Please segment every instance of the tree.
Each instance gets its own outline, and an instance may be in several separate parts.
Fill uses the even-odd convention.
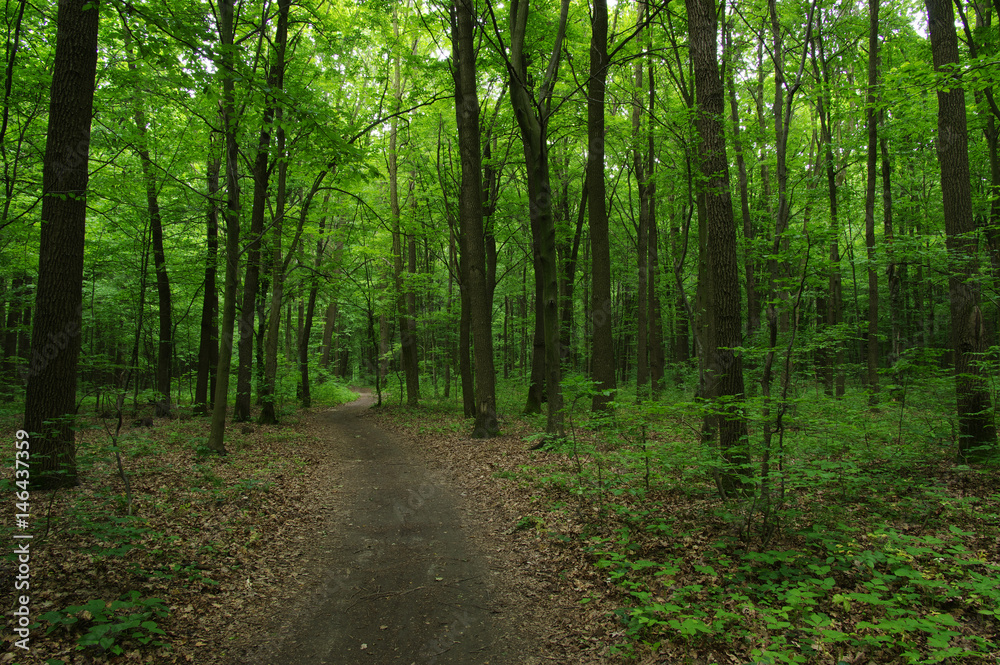
[[[397,293],[397,310],[400,338],[402,363],[406,379],[407,404],[411,406],[418,405],[420,396],[415,307],[415,298],[412,285],[404,277],[404,272],[415,273],[415,250],[413,235],[404,233],[401,224],[401,211],[399,199],[399,186],[398,165],[399,123],[398,114],[402,108],[401,54],[396,53],[392,63],[392,86],[394,103],[393,116],[390,121],[389,145],[387,153],[389,184],[389,201],[391,209],[394,283]],[[394,37],[399,41],[400,29],[397,11],[394,5],[392,19]],[[409,270],[404,270],[404,251],[407,252],[406,263]],[[412,49],[418,48],[415,40]]]
[[[96,75],[99,4],[91,0],[62,0],[57,13],[56,39],[43,176],[39,271],[31,343],[32,357],[25,401],[24,429],[31,435],[31,483],[38,488],[56,488],[77,485],[77,473],[73,424],[76,407],[77,365],[80,347],[84,250],[91,124]]]
[[[539,325],[543,330],[547,403],[547,433],[559,436],[563,434],[559,325],[558,262],[552,206],[552,191],[549,166],[548,126],[553,92],[562,51],[562,42],[565,35],[569,0],[562,0],[558,25],[551,55],[537,94],[529,83],[525,44],[528,24],[529,0],[515,0],[510,6],[510,40],[508,66],[510,94],[515,117],[520,130],[525,159],[536,289],[536,326],[535,361],[537,365]]]
[[[275,111],[278,173],[278,181],[275,206],[275,224],[272,236],[271,277],[271,296],[265,345],[265,357],[264,378],[260,390],[262,406],[259,422],[263,424],[272,424],[278,421],[274,399],[277,374],[277,355],[280,317],[284,286],[284,267],[282,259],[282,224],[285,212],[288,162],[286,156],[286,135],[284,125],[284,103],[279,103]],[[282,91],[284,86],[285,60],[287,44],[287,26],[291,0],[279,0],[279,14],[275,38],[274,81],[276,90]]]
[[[878,0],[869,0],[870,27],[869,31],[868,66],[868,95],[866,107],[867,144],[867,178],[865,211],[866,247],[869,264],[868,271],[868,298],[869,298],[866,359],[869,396],[869,405],[875,407],[878,403],[879,384],[878,375],[878,282],[875,261],[875,204],[876,174],[878,154],[877,132],[876,91],[878,83],[878,12],[879,4]]]
[[[979,361],[986,347],[986,334],[980,302],[979,273],[976,254],[970,178],[965,93],[956,66],[959,62],[958,43],[951,3],[946,0],[925,0],[928,15],[934,68],[941,78],[938,90],[937,149],[943,200],[947,248],[950,260],[949,295],[957,415],[959,426],[959,458],[976,461],[996,451],[997,435],[991,412],[992,404]]]
[[[163,226],[156,177],[148,145],[148,129],[142,97],[137,94],[134,100],[133,115],[138,134],[136,151],[140,159],[146,195],[157,288],[159,330],[157,348],[156,381],[157,392],[156,415],[162,417],[170,415],[172,365],[173,361],[173,324],[170,283],[166,265],[163,237]],[[126,41],[126,50],[129,56],[129,71],[134,74],[139,70],[131,46],[132,35],[126,16],[121,15]]]
[[[744,397],[742,358],[735,348],[740,347],[742,329],[736,248],[735,220],[729,188],[728,168],[723,126],[724,98],[717,58],[717,24],[714,0],[687,0],[691,57],[694,68],[697,109],[696,124],[698,132],[700,169],[704,184],[704,200],[711,250],[708,260],[711,288],[708,306],[713,322],[710,344],[707,348],[705,398],[710,401],[712,431],[726,468],[716,472],[716,481],[721,494],[728,497],[746,486],[742,477],[749,473],[749,455],[746,449],[747,426],[741,403]]]
[[[611,264],[604,173],[605,147],[605,95],[608,55],[608,10],[606,0],[595,0],[593,7],[590,55],[590,76],[588,80],[588,205],[590,234],[592,246],[592,274],[593,362],[592,373],[597,389],[592,399],[592,410],[605,411],[613,397],[611,393],[615,387],[615,365],[612,333]]]
[[[472,437],[477,438],[491,437],[499,432],[496,414],[495,379],[492,332],[492,316],[486,270],[486,259],[483,235],[483,198],[479,111],[472,13],[472,0],[455,0],[452,19],[453,64],[452,71],[455,83],[455,100],[461,162],[461,183],[459,207],[462,253],[468,256],[468,284],[470,313],[475,359],[476,417]]]
[[[264,231],[264,222],[268,204],[268,188],[275,161],[271,159],[271,138],[276,104],[276,91],[280,89],[280,80],[283,76],[284,60],[282,52],[280,61],[277,57],[269,69],[265,90],[261,127],[252,171],[254,187],[250,219],[249,239],[246,250],[247,256],[242,305],[240,309],[236,398],[234,406],[234,422],[244,422],[250,419],[254,338],[254,320],[260,286],[261,260],[261,242]],[[279,24],[283,17],[287,24],[287,12],[279,12]],[[259,28],[266,31],[266,23]],[[281,32],[283,26],[279,25],[277,31]]]
[[[206,173],[207,191],[206,216],[206,249],[201,318],[199,337],[198,363],[194,403],[195,411],[208,416],[212,410],[211,398],[214,394],[215,374],[219,352],[218,329],[218,292],[216,284],[216,277],[218,265],[218,206],[219,178],[221,159],[217,149],[217,132],[210,132]]]
[[[224,216],[226,231],[226,268],[222,315],[219,333],[220,339],[219,361],[216,372],[216,389],[214,394],[211,427],[207,447],[219,454],[226,454],[224,436],[232,358],[238,278],[240,215],[237,127],[235,95],[234,0],[221,0],[218,5],[219,17],[220,57],[223,97],[220,107],[220,116],[225,143],[225,167],[227,191],[227,198]]]

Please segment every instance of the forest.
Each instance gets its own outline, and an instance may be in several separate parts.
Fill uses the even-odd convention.
[[[504,537],[572,563],[576,582],[559,586],[594,637],[585,649],[573,626],[547,641],[560,662],[995,662],[1000,652],[1000,504],[996,418],[1000,373],[1000,93],[1000,7],[997,1],[697,0],[214,0],[8,0],[5,4],[4,88],[0,132],[0,328],[4,495],[37,530],[38,567],[62,585],[77,583],[51,569],[56,552],[94,546],[97,554],[65,566],[78,572],[139,556],[168,513],[223,510],[231,489],[262,515],[291,496],[257,472],[299,458],[281,432],[314,431],[319,411],[371,392],[372,419],[418,442],[457,476],[478,467],[511,514]],[[177,613],[125,580],[98,593],[77,586],[47,600],[32,639],[50,639],[60,657],[27,662],[111,662],[127,653],[144,662],[175,662],[185,648],[160,638]],[[208,589],[208,575],[150,545],[165,578]],[[16,555],[7,546],[0,581],[15,589]],[[157,482],[172,465],[191,479]],[[14,599],[1,612],[18,627]],[[19,526],[0,530],[13,549]]]

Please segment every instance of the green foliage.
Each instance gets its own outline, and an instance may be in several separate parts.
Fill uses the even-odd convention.
[[[955,493],[954,486],[989,488],[996,471],[990,466],[974,468],[952,464],[953,426],[938,406],[954,390],[948,372],[929,362],[914,360],[897,368],[897,399],[878,412],[868,409],[864,393],[850,393],[841,401],[796,391],[786,404],[782,430],[775,434],[767,486],[758,476],[754,496],[722,502],[712,496],[704,449],[698,444],[703,405],[669,396],[639,405],[618,402],[613,415],[596,420],[576,410],[571,434],[517,473],[496,474],[545,491],[551,513],[571,513],[586,523],[578,540],[606,581],[619,591],[616,613],[626,637],[612,652],[626,655],[672,643],[689,652],[746,653],[759,663],[806,663],[861,653],[879,662],[937,663],[990,658],[1000,647],[993,636],[1000,627],[1000,567],[989,546],[999,536],[997,497]],[[744,405],[751,422],[750,446],[756,460],[762,455],[760,401],[754,398]],[[519,520],[517,529],[537,529],[549,519],[544,513]]]
[[[120,656],[127,649],[136,646],[167,646],[164,642],[157,640],[156,636],[165,634],[154,619],[166,617],[170,610],[162,600],[155,598],[142,598],[138,591],[131,591],[117,600],[109,602],[102,599],[93,599],[81,605],[73,605],[61,610],[47,612],[40,615],[40,619],[49,623],[47,634],[63,627],[76,634],[77,650],[83,650],[91,647]]]
[[[352,402],[358,398],[358,394],[352,390],[346,385],[336,378],[325,375],[321,372],[320,374],[321,380],[317,381],[316,385],[312,387],[312,397],[314,404],[322,406],[335,406],[346,403]]]

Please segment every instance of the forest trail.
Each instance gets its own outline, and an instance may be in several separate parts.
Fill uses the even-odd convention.
[[[248,662],[270,665],[327,664],[498,664],[519,662],[517,641],[505,633],[490,585],[491,572],[463,531],[458,499],[446,479],[431,474],[417,457],[403,449],[389,433],[362,417],[373,401],[370,394],[363,394],[358,401],[318,414],[331,454],[343,459],[342,504],[336,508],[337,516],[322,544],[325,570],[319,572],[320,583],[302,592],[288,612],[274,619],[274,629],[258,637],[258,650]]]

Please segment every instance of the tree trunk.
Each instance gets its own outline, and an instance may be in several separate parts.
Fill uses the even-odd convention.
[[[95,86],[99,6],[89,0],[63,0],[58,6],[56,42],[43,173],[43,193],[39,255],[39,272],[25,406],[24,428],[31,436],[31,485],[39,490],[77,485],[74,430],[78,356],[80,347],[86,204],[91,121]]]
[[[483,198],[479,111],[477,91],[475,52],[471,0],[455,0],[452,19],[453,73],[455,84],[456,114],[462,170],[460,200],[461,251],[468,256],[468,285],[471,324],[475,350],[476,418],[472,434],[472,438],[487,438],[499,433],[496,408],[491,306],[483,232]]]
[[[547,397],[547,433],[558,436],[564,435],[561,385],[561,355],[559,332],[559,308],[558,263],[550,181],[547,131],[551,97],[562,49],[562,41],[565,34],[568,11],[568,0],[561,2],[559,24],[545,77],[535,98],[529,90],[527,68],[524,50],[529,9],[529,0],[515,0],[510,7],[510,49],[509,70],[512,107],[520,130],[525,157],[533,247],[535,253],[536,291],[540,283],[541,301],[536,307],[536,346],[537,342],[537,321],[540,313],[543,326],[545,381]]]
[[[992,406],[983,370],[977,361],[986,348],[986,337],[980,305],[980,291],[972,209],[965,93],[954,67],[959,61],[958,44],[951,3],[946,0],[925,0],[928,13],[934,67],[939,74],[954,82],[954,87],[938,89],[938,128],[937,145],[946,232],[946,243],[950,259],[949,294],[959,430],[959,458],[974,462],[994,453],[997,446],[996,430],[992,418]]]
[[[234,20],[234,0],[221,0],[219,4],[220,26],[220,40],[223,48],[221,66],[223,85],[223,97],[221,107],[222,122],[226,148],[226,166],[227,204],[224,216],[226,228],[226,272],[221,323],[219,335],[220,339],[219,361],[217,367],[211,426],[207,447],[221,455],[226,454],[224,438],[230,376],[231,371],[238,282],[240,219],[240,197],[238,163],[237,124],[235,104],[235,55],[233,50]]]
[[[639,211],[637,229],[637,258],[638,286],[637,290],[636,345],[637,366],[636,371],[637,399],[641,401],[646,396],[646,387],[649,382],[649,351],[648,347],[649,327],[648,283],[649,257],[649,217],[648,176],[645,172],[645,154],[643,136],[644,129],[642,120],[645,109],[645,101],[642,94],[645,78],[643,74],[643,59],[636,59],[634,67],[635,85],[632,113],[633,164],[639,199]],[[636,0],[637,22],[636,42],[641,44],[643,23],[646,19],[646,0]]]
[[[275,223],[272,237],[271,276],[271,296],[265,341],[264,374],[260,387],[262,407],[258,422],[262,424],[273,424],[279,422],[275,406],[279,329],[283,292],[284,268],[282,258],[282,224],[284,215],[288,165],[285,154],[284,106],[278,103],[275,114],[277,128],[276,145],[278,168],[278,179],[275,208]],[[275,38],[274,82],[276,90],[283,91],[288,18],[291,0],[279,0],[279,12]]]
[[[751,473],[749,453],[746,449],[747,426],[741,402],[744,396],[742,360],[734,348],[740,346],[742,330],[735,222],[729,191],[728,168],[722,120],[724,109],[724,94],[717,63],[717,53],[715,3],[711,0],[687,0],[689,20],[691,58],[694,66],[698,111],[696,122],[700,141],[699,152],[702,174],[706,182],[704,197],[712,251],[709,256],[709,271],[712,276],[711,306],[715,328],[713,347],[708,349],[706,397],[715,401],[714,432],[725,467],[717,472],[717,482],[721,495],[728,496],[746,488],[746,477]]]
[[[748,185],[748,176],[740,127],[740,118],[735,85],[734,65],[726,67],[734,147],[736,158],[745,250],[744,255],[744,268],[747,302],[747,337],[752,337],[760,327],[760,305],[756,283],[756,256],[753,248],[755,231],[750,209]],[[725,50],[727,57],[731,57],[733,48],[731,23],[727,23],[725,34],[726,41]]]
[[[526,402],[523,412],[525,415],[537,413],[541,413],[542,404],[546,401],[545,396],[545,350],[543,281],[542,270],[538,250],[533,240],[532,246],[534,283],[534,323],[532,339],[531,364]]]
[[[875,407],[879,402],[878,352],[878,285],[877,270],[875,266],[875,210],[876,174],[878,158],[876,99],[876,88],[878,84],[878,18],[879,0],[869,0],[870,27],[869,31],[868,94],[866,108],[867,142],[867,172],[865,209],[866,243],[868,266],[868,311],[866,364],[867,368],[868,406]]]
[[[14,379],[20,366],[28,357],[28,345],[19,343],[24,338],[21,331],[27,328],[30,323],[29,287],[31,282],[30,277],[19,275],[12,278],[8,307],[4,340],[3,364],[5,376],[10,378],[10,386],[14,385]]]
[[[471,305],[469,283],[468,253],[461,245],[460,230],[456,229],[449,239],[454,244],[457,240],[459,245],[455,250],[457,257],[460,314],[457,350],[457,357],[463,402],[463,413],[465,417],[470,418],[476,415],[475,387],[471,359],[472,342],[471,337]]]
[[[397,315],[401,346],[401,359],[406,379],[407,405],[416,407],[419,402],[419,368],[416,347],[415,321],[410,315],[411,303],[410,290],[412,286],[404,282],[404,245],[406,238],[400,227],[400,208],[398,192],[398,117],[394,115],[390,122],[388,161],[389,192],[392,226],[392,244],[395,285],[397,293]],[[400,111],[402,96],[400,60],[398,54],[393,60],[393,78],[392,82],[396,112]],[[395,36],[399,38],[399,27],[394,8],[393,10],[393,29]]]
[[[329,370],[336,354],[334,347],[334,331],[337,325],[338,317],[338,311],[336,302],[332,302],[327,305],[324,317],[324,323],[320,367]]]
[[[606,0],[595,0],[593,7],[590,58],[590,75],[588,83],[588,164],[589,198],[588,202],[589,224],[592,243],[592,270],[593,350],[594,358],[592,374],[597,390],[592,399],[592,411],[605,411],[612,400],[615,387],[615,356],[612,335],[613,329],[611,291],[611,265],[604,171],[605,147],[605,93],[607,73],[607,59],[608,13]]]
[[[311,408],[311,388],[309,374],[309,348],[310,336],[319,285],[315,284],[310,288],[305,309],[300,302],[300,324],[298,351],[299,356],[300,384],[300,390],[299,395],[302,408],[306,409]]]
[[[831,343],[831,349],[820,355],[819,370],[826,394],[840,398],[844,396],[846,375],[843,366],[843,344],[837,330],[843,319],[843,303],[839,245],[840,231],[838,212],[838,192],[836,160],[833,140],[831,86],[831,68],[826,58],[823,39],[823,16],[821,10],[817,19],[816,37],[813,46],[813,66],[817,77],[822,79],[824,88],[817,97],[817,114],[820,119],[820,138],[823,145],[823,160],[828,192],[830,228],[829,262],[826,266],[828,289],[821,314],[828,333],[835,336]]]
[[[218,253],[218,207],[216,199],[219,189],[219,176],[221,160],[215,151],[214,142],[210,137],[209,157],[207,168],[207,196],[208,200],[206,245],[207,245],[200,330],[199,354],[194,403],[195,412],[208,416],[212,408],[211,395],[214,395],[215,371],[218,361],[218,294],[216,284]]]
[[[251,211],[250,236],[246,250],[247,256],[246,271],[243,287],[243,296],[239,319],[238,363],[236,395],[233,418],[236,423],[250,420],[255,313],[260,281],[260,249],[264,226],[264,219],[267,207],[267,193],[273,161],[270,159],[271,134],[276,102],[273,92],[269,92],[265,97],[262,123],[253,170],[254,191]],[[279,84],[277,79],[282,67],[272,66],[267,82],[267,90],[274,91]]]
[[[158,327],[157,360],[155,369],[157,397],[155,412],[158,417],[170,416],[171,384],[171,374],[173,355],[173,336],[171,293],[164,252],[163,231],[154,166],[150,157],[148,146],[148,129],[141,97],[135,96],[133,114],[138,134],[136,151],[139,156],[146,195],[153,249],[158,301]],[[123,15],[124,41],[125,49],[129,58],[128,69],[133,75],[138,71],[131,45],[132,35],[127,21]]]

